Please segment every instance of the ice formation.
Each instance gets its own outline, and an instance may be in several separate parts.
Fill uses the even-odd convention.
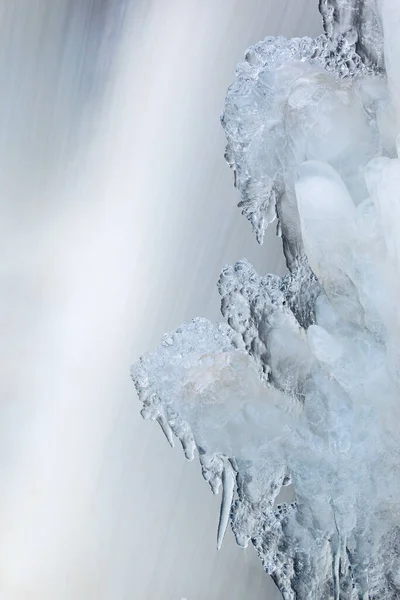
[[[259,275],[245,259],[223,269],[218,284],[225,323],[215,324],[199,317],[165,337],[156,352],[142,357],[131,373],[143,407],[142,416],[159,422],[171,446],[178,437],[189,460],[198,452],[203,474],[216,494],[222,483],[222,500],[217,542],[220,546],[229,521],[240,547],[253,543],[266,571],[273,577],[285,600],[400,599],[400,310],[400,162],[397,141],[400,103],[400,79],[395,62],[400,59],[400,4],[393,0],[320,0],[325,33],[316,39],[267,38],[249,49],[228,92],[222,122],[227,138],[226,158],[234,172],[243,212],[261,243],[268,224],[276,219],[288,268],[287,276]],[[282,487],[291,484],[295,492],[294,502],[276,504]]]

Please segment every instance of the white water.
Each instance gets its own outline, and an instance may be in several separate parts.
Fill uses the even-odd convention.
[[[262,599],[268,594],[268,582],[252,550],[242,553],[229,538],[218,554],[214,545],[218,502],[210,496],[196,465],[184,463],[181,453],[170,449],[156,427],[142,422],[127,367],[140,353],[155,346],[162,333],[198,313],[217,319],[218,303],[215,284],[221,265],[245,255],[261,270],[280,268],[273,249],[280,247],[273,237],[262,253],[235,205],[239,199],[232,188],[231,175],[223,159],[224,136],[217,122],[226,90],[246,46],[267,34],[312,35],[320,30],[315,2],[243,0],[145,2],[128,12],[122,39],[102,111],[94,115],[96,129],[89,147],[82,139],[69,167],[65,168],[66,152],[81,130],[75,112],[82,101],[74,93],[81,60],[88,38],[81,14],[68,34],[63,28],[65,5],[20,0],[15,10],[4,13],[4,59],[2,70],[13,75],[3,93],[1,154],[4,166],[1,182],[3,218],[2,225],[2,368],[0,515],[0,594],[8,600],[110,600],[129,599],[169,600]],[[39,68],[56,47],[61,49],[51,63]],[[63,52],[63,40],[70,44],[68,53]]]

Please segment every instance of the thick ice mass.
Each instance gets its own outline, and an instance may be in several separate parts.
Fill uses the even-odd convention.
[[[396,23],[400,22],[400,7],[392,0],[320,0],[326,34],[316,39],[267,38],[248,50],[228,94],[222,121],[227,137],[227,161],[233,169],[244,215],[249,219],[260,243],[270,222],[277,220],[288,268],[287,276],[259,275],[245,259],[223,269],[218,283],[222,313],[228,323],[215,324],[198,318],[166,336],[155,353],[143,356],[131,371],[147,419],[158,420],[171,446],[176,435],[190,460],[198,452],[203,474],[215,494],[222,485],[222,501],[217,543],[220,547],[229,520],[239,545],[245,547],[251,541],[286,600],[323,599],[341,600],[400,599],[400,312],[400,149],[397,145],[400,85],[396,66],[400,53]],[[294,502],[278,504],[280,489],[292,483]]]

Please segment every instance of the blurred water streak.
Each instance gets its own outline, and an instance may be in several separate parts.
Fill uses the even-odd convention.
[[[128,365],[142,353],[155,347],[163,332],[198,314],[219,320],[216,280],[223,265],[246,255],[260,271],[282,269],[278,242],[272,234],[261,249],[235,205],[239,201],[223,158],[224,139],[218,120],[227,86],[234,78],[234,67],[248,45],[267,34],[301,35],[319,32],[319,19],[314,1],[226,0],[145,0],[131,3],[107,0],[26,0],[0,1],[0,77],[2,96],[0,115],[0,153],[1,259],[2,399],[0,411],[0,596],[10,600],[117,600],[121,599],[176,600],[258,599],[277,597],[253,552],[238,550],[229,535],[220,554],[214,549],[218,503],[201,479],[199,466],[185,463],[179,449],[170,450],[157,427],[141,421],[137,402],[128,375]]]

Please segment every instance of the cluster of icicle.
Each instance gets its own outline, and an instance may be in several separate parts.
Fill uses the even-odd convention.
[[[396,145],[400,86],[396,70],[397,27],[400,16],[395,0],[320,0],[325,34],[316,39],[268,38],[249,49],[237,72],[237,80],[229,89],[222,121],[227,137],[227,159],[234,172],[243,210],[261,243],[268,223],[277,220],[288,268],[287,276],[259,275],[245,259],[223,270],[218,284],[226,323],[214,324],[200,317],[165,336],[157,352],[142,357],[132,369],[132,377],[143,405],[142,416],[158,421],[171,445],[177,436],[189,460],[198,452],[203,474],[216,494],[222,483],[222,499],[218,535],[219,547],[229,521],[240,547],[251,541],[286,600],[400,599],[400,162]],[[291,502],[278,504],[282,486],[291,486],[295,493]]]

